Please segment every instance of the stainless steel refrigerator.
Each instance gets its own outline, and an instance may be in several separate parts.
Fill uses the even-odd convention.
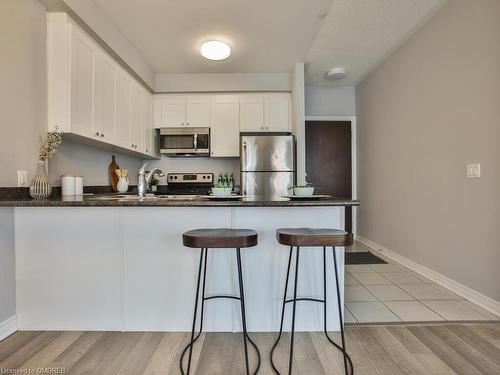
[[[287,195],[289,186],[293,185],[295,178],[295,151],[294,136],[290,135],[242,135],[240,141],[241,179],[241,191],[243,195],[252,196],[274,196]]]

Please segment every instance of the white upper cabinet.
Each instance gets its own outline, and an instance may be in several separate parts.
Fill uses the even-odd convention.
[[[143,152],[143,138],[144,134],[142,106],[143,107],[142,89],[137,85],[132,86],[131,101],[131,115],[130,136],[131,148],[135,150]]]
[[[267,95],[251,95],[240,97],[240,131],[245,132],[291,132],[290,99],[290,94],[271,94]]]
[[[131,144],[130,139],[131,113],[131,91],[132,85],[130,79],[124,74],[121,72],[117,74],[116,104],[117,124],[117,144],[122,147],[130,148]]]
[[[191,96],[186,99],[186,120],[185,125],[192,127],[210,127],[210,97],[195,96]]]
[[[71,131],[77,134],[87,136],[91,136],[94,129],[94,77],[96,53],[95,49],[90,39],[84,34],[74,27],[71,34],[71,113]]]
[[[183,97],[170,97],[164,98],[161,102],[161,127],[178,127],[185,126],[186,122],[186,99]]]
[[[250,132],[265,131],[264,120],[264,101],[263,97],[259,96],[244,96],[240,98],[240,131],[245,132]]]
[[[116,139],[116,70],[112,61],[103,54],[97,54],[96,62],[95,99],[95,109],[94,136],[95,136],[109,143],[114,143]]]
[[[287,95],[278,95],[266,96],[264,99],[264,122],[266,131],[277,132],[291,132],[291,116],[290,95],[286,94]]]
[[[89,144],[89,139],[100,144],[109,145],[109,149],[115,150],[116,146],[125,151],[141,156],[154,156],[150,141],[145,141],[145,129],[152,126],[152,111],[148,115],[144,114],[143,96],[148,95],[148,106],[152,108],[152,96],[140,83],[106,52],[103,48],[64,13],[47,13],[48,20],[47,39],[48,129],[58,128],[69,135],[73,141]]]
[[[238,96],[216,96],[211,100],[211,156],[216,157],[239,157],[239,105]]]
[[[153,100],[152,95],[143,90],[142,97],[142,109],[144,133],[143,145],[144,151],[147,154],[154,155],[153,144],[153,128],[152,124],[153,106]]]

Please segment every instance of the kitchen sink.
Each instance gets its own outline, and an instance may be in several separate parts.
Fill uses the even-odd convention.
[[[87,197],[88,200],[101,201],[147,201],[166,200],[189,201],[201,198],[199,195],[147,195],[144,197],[140,197],[136,195],[122,194],[117,194],[115,195],[100,195]]]

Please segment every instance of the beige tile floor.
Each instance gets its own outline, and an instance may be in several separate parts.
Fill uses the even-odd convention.
[[[500,320],[500,318],[456,294],[398,263],[387,258],[358,242],[346,251],[371,251],[385,260],[388,264],[366,265],[347,265],[345,277],[345,320],[349,323],[409,322],[430,321],[469,321]]]

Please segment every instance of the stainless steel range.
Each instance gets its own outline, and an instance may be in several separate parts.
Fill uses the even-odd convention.
[[[171,195],[209,195],[213,186],[214,177],[213,173],[169,173],[167,176],[168,187],[165,193]]]

